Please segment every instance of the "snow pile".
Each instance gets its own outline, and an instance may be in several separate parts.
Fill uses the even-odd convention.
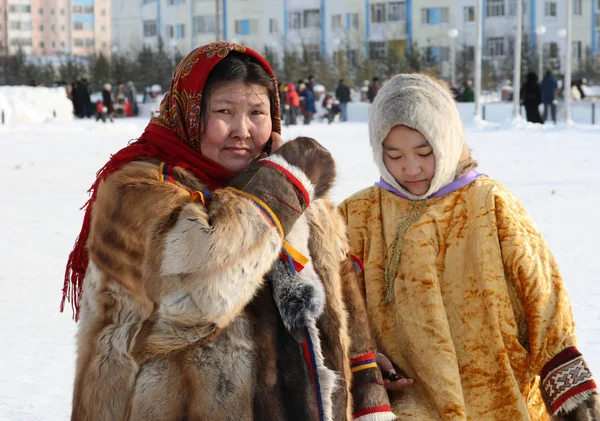
[[[66,95],[66,91],[64,87],[49,88],[42,87],[14,86],[0,86],[0,125],[16,126],[31,123],[37,123],[46,122],[54,120],[73,120],[73,106],[71,101]]]

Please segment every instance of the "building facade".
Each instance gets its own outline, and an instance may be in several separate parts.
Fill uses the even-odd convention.
[[[414,48],[427,48],[429,57],[440,63],[443,77],[447,75],[452,49],[471,48],[475,45],[475,0],[0,0],[0,49],[5,54],[14,54],[19,48],[26,54],[38,56],[65,54],[85,56],[101,52],[107,56],[115,52],[126,53],[145,45],[156,46],[160,36],[168,52],[185,54],[197,46],[221,39],[238,42],[260,51],[268,49],[277,57],[282,57],[284,51],[297,50],[308,60],[320,60],[342,50],[352,63],[364,58],[370,59],[385,58],[392,52],[402,54]],[[566,0],[524,0],[524,34],[532,55],[537,57],[542,50],[545,64],[558,58],[566,48]],[[513,53],[517,0],[483,0],[484,32],[484,60],[501,65]],[[600,51],[600,0],[573,0],[573,62],[575,66],[586,58],[588,52],[596,56]]]
[[[5,54],[14,54],[20,50],[26,54],[38,57],[64,55],[88,56],[102,52],[105,56],[110,56],[111,50],[111,0],[0,0],[0,14],[2,18],[0,22],[0,46]]]

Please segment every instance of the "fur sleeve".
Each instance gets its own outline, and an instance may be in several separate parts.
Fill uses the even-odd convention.
[[[251,201],[225,190],[216,191],[209,206],[192,200],[185,186],[160,181],[157,166],[146,162],[134,162],[112,175],[101,186],[95,203],[89,245],[90,255],[102,272],[131,292],[134,298],[151,302],[153,307],[152,316],[146,320],[139,337],[145,343],[146,353],[163,353],[172,351],[209,336],[227,325],[251,299],[263,281],[263,277],[278,255],[282,244],[277,232]]]
[[[505,271],[516,292],[518,302],[525,320],[526,332],[520,332],[529,351],[532,371],[540,375],[540,387],[548,412],[556,418],[574,410],[580,404],[596,393],[597,389],[591,374],[582,356],[576,349],[575,327],[569,297],[556,263],[543,237],[538,231],[523,207],[509,192],[503,189],[496,191],[495,198],[496,218]]]

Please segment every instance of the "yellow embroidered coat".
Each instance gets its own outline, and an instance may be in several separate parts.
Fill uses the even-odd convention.
[[[568,295],[554,259],[545,242],[522,206],[511,193],[495,181],[483,176],[465,187],[441,197],[429,199],[420,216],[405,232],[397,274],[393,282],[393,300],[385,306],[381,305],[387,293],[384,270],[399,221],[407,217],[410,201],[375,186],[359,192],[342,203],[340,209],[347,222],[351,249],[364,263],[360,284],[380,350],[415,381],[413,387],[391,395],[394,413],[402,420],[459,420],[490,421],[547,420],[548,416],[540,395],[538,376],[544,365],[565,348],[575,345],[574,323]]]

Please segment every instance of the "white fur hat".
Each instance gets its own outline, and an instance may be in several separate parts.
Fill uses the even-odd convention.
[[[432,79],[424,75],[416,74],[399,74],[390,79],[379,91],[369,110],[369,134],[375,160],[383,179],[407,197],[413,200],[426,198],[454,180],[464,143],[464,136],[461,118],[454,100],[448,90]],[[418,196],[414,195],[401,186],[388,171],[383,161],[383,151],[382,144],[391,129],[398,125],[403,125],[418,131],[426,138],[432,147],[436,162],[435,173],[430,188],[425,194]]]

